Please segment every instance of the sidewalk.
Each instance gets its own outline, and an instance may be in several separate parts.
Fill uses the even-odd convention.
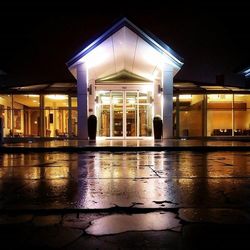
[[[87,152],[82,154],[61,152],[50,153],[0,154],[0,232],[1,250],[10,249],[144,249],[178,249],[182,250],[227,249],[245,249],[250,243],[250,205],[249,201],[250,193],[249,183],[250,177],[250,152],[212,152],[208,153],[185,151],[182,152]]]
[[[199,140],[195,140],[189,139],[185,140],[169,139],[164,140],[142,139],[121,140],[113,139],[99,139],[95,141],[73,140],[61,140],[34,142],[30,141],[28,142],[4,143],[0,149],[2,153],[44,152],[51,152],[55,151],[64,152],[72,152],[95,151],[182,151],[186,150],[191,151],[246,151],[250,150],[250,141],[231,141]]]
[[[205,217],[197,218],[191,222],[185,221],[176,214],[164,211],[145,214],[111,214],[83,213],[59,214],[41,215],[27,214],[11,216],[7,215],[0,217],[0,237],[2,250],[9,249],[92,249],[163,249],[174,250],[239,249],[247,249],[246,246],[250,244],[249,233],[249,222],[240,220],[237,224],[230,223],[230,219],[222,221],[207,221]],[[222,211],[223,216],[228,215],[235,216],[239,219],[240,214],[228,213]]]

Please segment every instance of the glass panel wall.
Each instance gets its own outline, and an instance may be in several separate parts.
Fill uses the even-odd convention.
[[[126,92],[126,136],[130,136],[135,137],[137,136],[137,122],[138,124],[137,117],[137,92]]]
[[[235,94],[234,97],[233,111],[234,117],[234,136],[250,136],[250,95],[239,94]]]
[[[97,132],[98,136],[111,137],[123,137],[152,136],[152,91],[143,92],[135,91],[96,91],[96,104],[97,126]]]
[[[123,92],[111,92],[112,110],[112,136],[116,137],[120,137],[123,136],[123,105],[124,107],[123,98]]]
[[[139,105],[139,136],[152,136],[152,105]]]
[[[233,95],[231,94],[211,94],[207,95],[207,136],[232,136],[233,132],[233,125],[232,121],[233,117],[232,113],[233,103]]]
[[[78,116],[77,107],[77,97],[71,97],[71,131],[72,129],[71,133],[71,137],[76,137],[77,135],[77,121],[78,117],[76,116]]]
[[[202,131],[203,121],[202,123],[203,115],[203,95],[179,95],[179,122],[180,120],[179,127],[179,133],[180,137],[185,137],[189,136],[191,137],[202,136]]]
[[[96,109],[97,119],[97,134],[100,136],[109,137],[110,135],[110,106],[111,102],[110,91],[100,91],[98,92],[97,93],[96,99],[97,103],[96,105],[97,111]]]
[[[40,137],[41,128],[40,123],[44,121],[44,136],[49,137],[77,137],[77,97],[68,98],[68,95],[47,95],[40,97],[40,95],[0,95],[0,116],[3,120],[3,127],[4,137]],[[179,136],[202,136],[203,124],[203,120],[207,119],[207,136],[250,136],[250,95],[246,94],[207,94],[207,109],[205,109],[203,95],[179,95],[179,104],[177,110],[176,97],[173,98],[174,106],[174,128],[180,128],[174,132],[176,136],[179,130]],[[98,135],[107,137],[114,136],[123,136],[124,131],[126,131],[125,136],[152,136],[152,92],[120,91],[113,92],[107,91],[97,91],[96,109],[98,124]],[[40,102],[45,105],[40,106]]]
[[[13,136],[16,137],[35,137],[40,135],[40,96],[38,95],[13,95]]]
[[[152,136],[152,125],[153,121],[152,112],[152,91],[146,91],[144,92],[139,92],[139,98],[138,96],[139,102],[138,101],[139,108],[139,136]]]
[[[68,96],[66,95],[45,95],[44,100],[44,106],[45,110],[44,115],[45,115],[44,119],[45,125],[45,133],[46,137],[67,137],[69,136],[68,131],[68,124],[69,120],[68,113]]]
[[[4,136],[11,136],[12,132],[12,96],[10,95],[0,95],[0,116],[3,120],[3,132]]]
[[[3,131],[4,137],[40,137],[41,129],[40,123],[44,121],[44,137],[66,137],[70,136],[73,137],[77,136],[77,97],[71,97],[71,109],[69,109],[68,100],[69,102],[68,95],[48,95],[44,96],[44,107],[40,105],[40,95],[26,94],[28,95],[0,95],[0,116],[3,120]],[[69,136],[69,124],[71,121],[71,133]],[[69,117],[70,114],[71,120]]]

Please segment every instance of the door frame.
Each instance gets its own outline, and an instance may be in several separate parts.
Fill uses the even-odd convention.
[[[153,133],[149,136],[139,136],[139,127],[140,123],[139,114],[139,106],[140,106],[138,102],[139,92],[144,88],[145,90],[145,85],[143,86],[131,86],[131,88],[123,87],[119,86],[118,88],[114,88],[110,89],[111,88],[107,86],[100,88],[96,88],[96,92],[101,91],[105,91],[110,92],[110,135],[109,137],[103,136],[98,136],[99,138],[114,139],[122,139],[120,140],[129,139],[141,139],[145,138],[147,139],[153,137]],[[123,109],[122,107],[123,115],[123,136],[113,136],[113,110],[112,95],[111,97],[112,92],[122,92],[123,102]],[[137,93],[136,101],[136,132],[137,136],[127,136],[127,129],[126,102],[126,93],[128,92],[133,92]],[[152,91],[152,98],[154,94],[153,91],[153,85],[151,84],[147,84],[146,87],[150,90]],[[151,105],[155,104],[152,100]],[[95,107],[95,115],[97,111]],[[153,108],[152,110],[152,117],[153,115]]]

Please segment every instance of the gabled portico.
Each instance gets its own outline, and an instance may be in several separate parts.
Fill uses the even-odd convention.
[[[152,118],[157,115],[161,116],[163,120],[163,138],[171,138],[173,135],[173,123],[172,119],[173,107],[173,77],[180,69],[183,64],[182,59],[171,49],[164,43],[152,35],[144,32],[125,18],[115,24],[102,35],[82,50],[67,63],[69,69],[77,80],[78,114],[78,139],[88,139],[87,130],[87,119],[90,114],[94,114],[99,116],[98,122],[101,128],[105,127],[105,133],[100,129],[99,136],[114,137],[118,136],[125,138],[132,135],[133,137],[150,136],[150,126],[152,129]],[[121,129],[117,125],[117,134],[113,132],[116,123],[121,125]]]

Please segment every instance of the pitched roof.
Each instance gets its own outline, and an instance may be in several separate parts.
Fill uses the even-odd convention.
[[[100,36],[98,38],[91,42],[86,46],[78,53],[65,64],[69,67],[70,67],[80,59],[91,51],[123,27],[125,26],[134,32],[145,41],[148,43],[157,50],[164,53],[168,54],[177,64],[177,65],[182,66],[183,64],[183,59],[165,43],[158,38],[154,35],[149,32],[144,31],[138,27],[126,18],[122,18],[121,20],[117,22]]]

